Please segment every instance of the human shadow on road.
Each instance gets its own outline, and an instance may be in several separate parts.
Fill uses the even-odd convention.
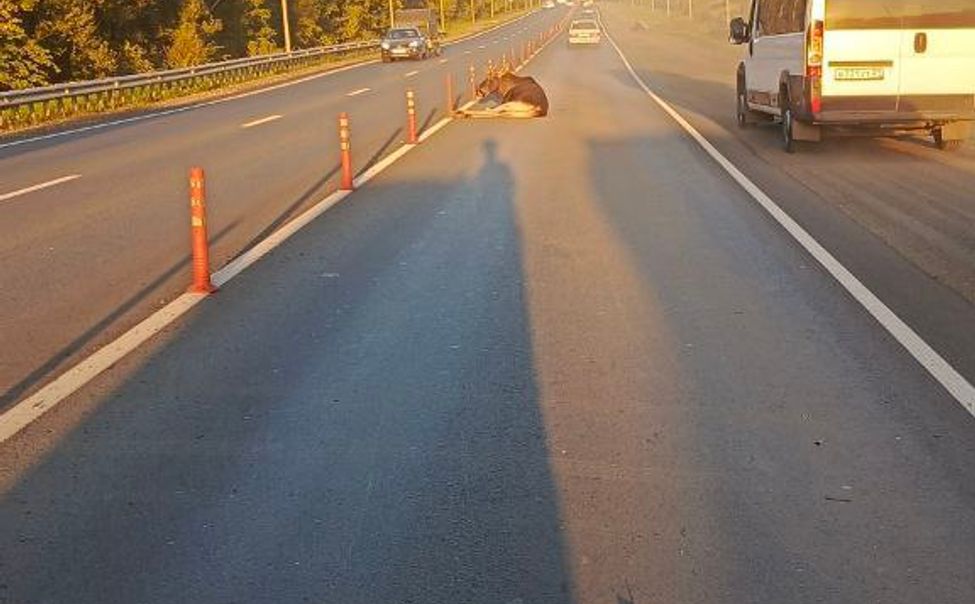
[[[435,165],[394,172],[364,188],[305,229],[195,310],[166,345],[140,362],[123,384],[101,398],[92,415],[68,435],[49,457],[25,473],[0,501],[0,539],[7,595],[17,601],[128,602],[263,602],[572,603],[572,590],[535,375],[512,175],[488,140],[481,167],[471,179],[440,181]]]

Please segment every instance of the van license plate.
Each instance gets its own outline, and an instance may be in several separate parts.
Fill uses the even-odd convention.
[[[846,81],[883,80],[885,76],[883,68],[877,67],[840,67],[834,69],[834,78],[839,81]]]

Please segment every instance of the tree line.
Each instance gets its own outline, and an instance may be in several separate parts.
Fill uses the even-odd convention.
[[[216,60],[270,53],[284,48],[280,0],[0,0],[0,91],[194,65]],[[294,48],[305,48],[376,37],[388,26],[388,0],[288,0],[289,24]],[[479,14],[487,12],[489,0],[444,0],[445,14],[453,20],[469,16],[472,5]],[[415,4],[415,0],[394,0],[396,5]],[[499,7],[511,1],[497,0]]]

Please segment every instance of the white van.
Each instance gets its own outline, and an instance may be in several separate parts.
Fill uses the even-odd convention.
[[[940,149],[957,149],[969,137],[975,114],[975,0],[752,0],[749,16],[731,21],[731,43],[749,45],[746,59],[739,65],[737,79],[737,118],[740,126],[780,117],[785,150],[792,152],[797,140],[820,141],[824,129],[877,135],[896,134],[911,130],[929,131]]]

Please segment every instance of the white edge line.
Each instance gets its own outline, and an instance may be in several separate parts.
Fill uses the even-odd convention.
[[[348,97],[354,97],[370,91],[372,89],[368,87],[364,87],[350,92],[345,95]]]
[[[246,129],[252,128],[261,125],[275,121],[280,119],[284,116],[276,114],[250,122],[241,125],[241,128]]]
[[[211,275],[211,282],[216,287],[221,287],[285,241],[309,223],[332,207],[346,198],[352,191],[338,190],[329,195],[248,250]]]
[[[975,417],[975,387],[828,251],[715,147],[681,115],[651,89],[635,71],[623,52],[604,27],[604,32],[632,78],[654,102],[676,121],[702,148],[715,161],[798,242],[876,321],[882,325],[935,380],[971,414]]]
[[[154,111],[140,115],[42,135],[0,143],[0,149],[8,148],[107,128],[172,115],[242,99],[338,74],[355,69],[379,63],[380,59],[371,59],[350,64],[275,85],[221,98],[166,110]],[[447,42],[443,46],[450,46],[467,42],[501,28],[506,27],[523,20],[540,11],[533,10],[515,19],[477,33]]]
[[[205,294],[183,294],[117,338],[62,374],[50,383],[0,416],[0,442],[4,442],[107,369],[183,315],[205,298]]]
[[[420,73],[419,70],[413,70],[404,74],[404,78],[410,78]]]
[[[26,194],[51,187],[81,178],[81,174],[74,174],[55,179],[8,193],[0,195],[0,202],[4,201]]]
[[[181,317],[207,297],[205,294],[186,293],[181,295],[108,344],[99,349],[60,375],[33,395],[20,401],[0,416],[0,443],[5,442],[105,371]],[[221,287],[280,245],[306,225],[349,196],[353,191],[338,190],[329,195],[211,275],[213,286]],[[381,160],[354,179],[354,188],[364,185],[416,147],[407,143]],[[449,116],[443,118],[421,135],[420,140],[426,140],[455,119]],[[468,101],[458,109],[470,108],[476,101]]]
[[[452,118],[450,117],[444,117],[421,133],[418,138],[421,143],[432,137],[437,132],[451,122]]]

